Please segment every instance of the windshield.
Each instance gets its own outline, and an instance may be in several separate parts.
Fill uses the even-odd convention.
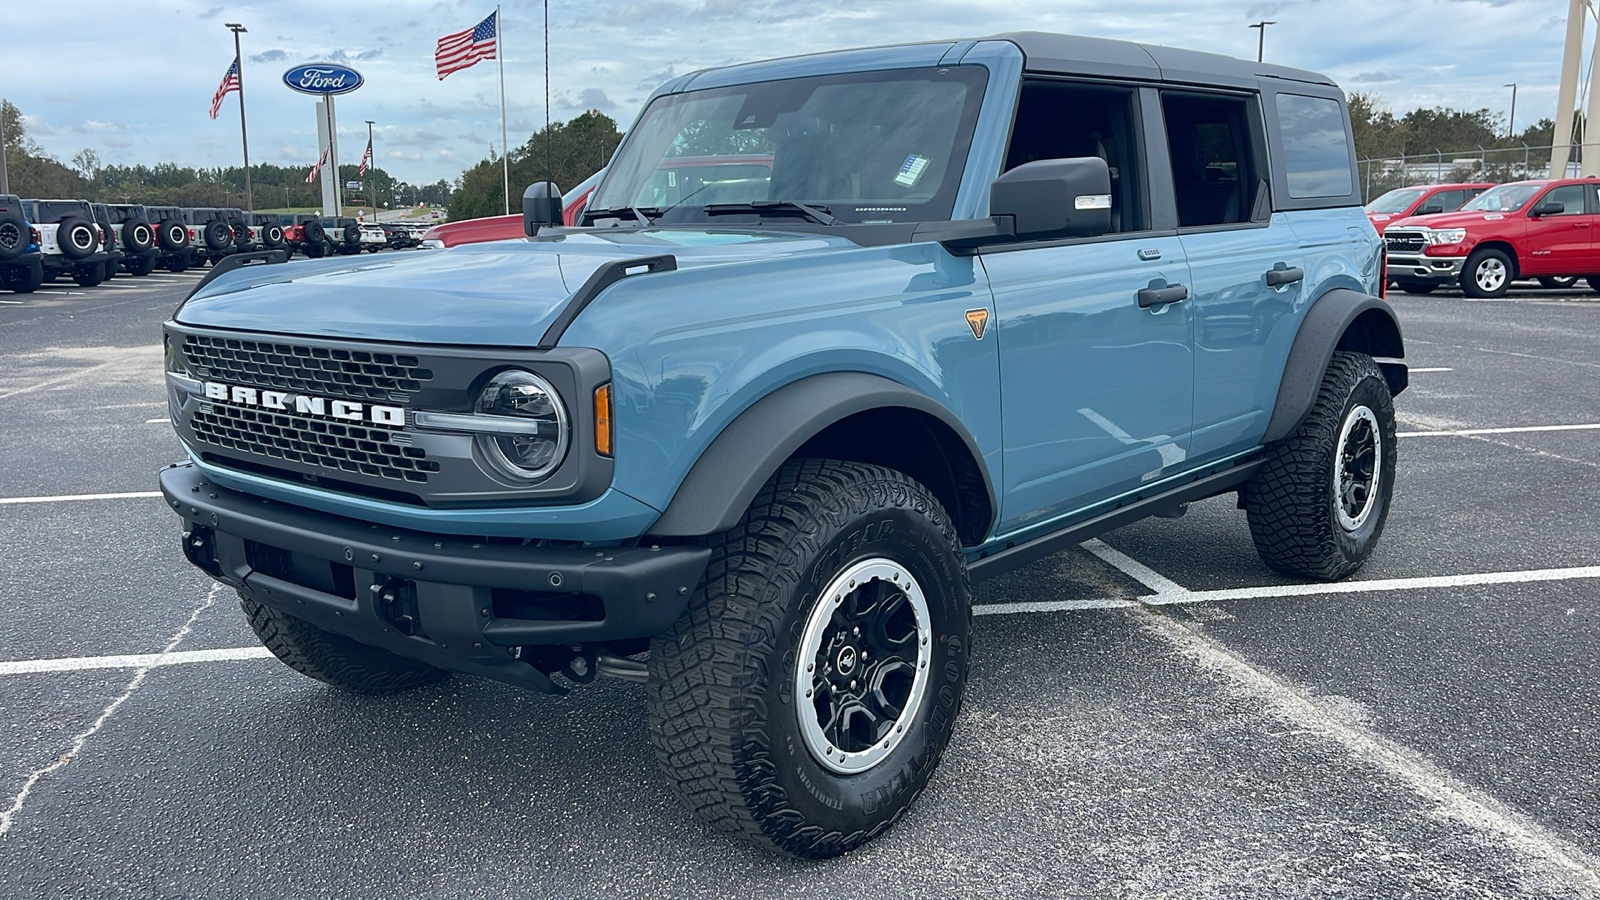
[[[1386,193],[1366,205],[1365,210],[1370,213],[1391,214],[1400,213],[1406,210],[1426,193],[1426,189],[1396,189]]]
[[[709,205],[778,202],[825,208],[844,223],[948,220],[965,161],[988,72],[977,66],[838,74],[735,86],[658,97],[629,135],[588,207],[590,211],[638,208],[663,224],[712,221]]]
[[[1518,210],[1543,188],[1543,184],[1532,183],[1501,185],[1482,194],[1462,207],[1462,211],[1510,212]]]

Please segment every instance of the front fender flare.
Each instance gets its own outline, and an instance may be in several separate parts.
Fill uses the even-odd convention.
[[[876,409],[902,408],[924,413],[942,422],[962,441],[982,476],[990,510],[997,509],[993,484],[975,440],[951,410],[923,394],[882,376],[857,372],[831,372],[808,377],[776,389],[739,414],[702,453],[649,533],[658,536],[701,536],[734,528],[764,483],[791,456],[811,439],[829,426],[852,415]]]
[[[1261,443],[1270,443],[1291,434],[1311,411],[1333,353],[1339,349],[1359,350],[1373,357],[1404,358],[1404,348],[1399,324],[1392,307],[1385,300],[1340,287],[1323,294],[1310,307],[1291,346],[1272,413]],[[1386,362],[1380,363],[1392,393],[1399,394],[1407,384],[1407,372],[1404,364]]]

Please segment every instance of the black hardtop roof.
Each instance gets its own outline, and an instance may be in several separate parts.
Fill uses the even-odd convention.
[[[981,39],[1007,41],[1019,46],[1025,57],[1025,69],[1030,72],[1105,76],[1197,84],[1219,84],[1241,86],[1266,77],[1333,86],[1334,82],[1326,76],[1305,70],[1245,60],[1218,54],[1117,40],[1040,32],[1010,32]]]

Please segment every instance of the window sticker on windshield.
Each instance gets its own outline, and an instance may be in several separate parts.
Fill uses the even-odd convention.
[[[925,171],[930,160],[915,153],[907,157],[894,181],[898,184],[908,188],[915,186]]]

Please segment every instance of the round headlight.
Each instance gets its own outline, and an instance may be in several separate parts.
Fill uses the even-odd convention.
[[[486,459],[505,476],[521,482],[539,481],[551,474],[562,462],[568,449],[570,430],[567,414],[556,391],[548,382],[531,372],[513,369],[499,373],[485,385],[475,404],[475,412],[482,417],[503,417],[504,421],[483,429],[476,438],[478,446]],[[485,426],[494,420],[485,419]]]

